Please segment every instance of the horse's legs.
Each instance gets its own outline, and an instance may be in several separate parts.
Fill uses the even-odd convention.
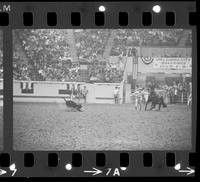
[[[152,101],[151,108],[150,110],[154,109],[156,106],[157,105],[153,102]]]
[[[152,101],[150,110],[153,110],[151,109],[155,108],[154,103]]]
[[[165,103],[164,98],[162,98],[161,103],[161,104],[163,108],[167,106],[166,101]]]
[[[164,102],[164,98],[162,96],[159,101],[159,111],[161,107],[162,104],[163,108],[165,103]]]
[[[151,101],[152,100],[148,99],[145,106],[145,112],[146,110],[148,105]]]

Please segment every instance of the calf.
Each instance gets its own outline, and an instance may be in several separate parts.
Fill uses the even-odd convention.
[[[71,100],[66,100],[66,98],[63,98],[65,101],[67,107],[72,109],[74,111],[75,110],[76,111],[80,111],[81,113],[82,109],[82,105],[80,104],[78,104]]]

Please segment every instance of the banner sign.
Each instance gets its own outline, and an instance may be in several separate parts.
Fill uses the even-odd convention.
[[[158,69],[163,69],[180,70],[189,70],[187,69],[191,70],[192,68],[192,58],[154,58],[153,64],[153,68]]]
[[[149,64],[153,62],[154,58],[152,57],[141,57],[141,61],[142,60],[144,64]]]

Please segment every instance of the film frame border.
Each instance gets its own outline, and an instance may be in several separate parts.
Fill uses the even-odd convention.
[[[126,177],[141,176],[168,176],[171,172],[175,176],[185,176],[179,173],[173,173],[173,167],[166,167],[165,157],[168,152],[176,153],[176,162],[182,162],[183,165],[188,165],[188,157],[190,152],[195,153],[196,133],[196,117],[197,112],[196,108],[197,104],[195,99],[192,108],[192,126],[193,146],[192,150],[186,151],[120,151],[13,151],[13,134],[9,131],[13,131],[13,104],[12,65],[12,29],[29,29],[44,28],[53,29],[76,28],[110,28],[119,29],[140,28],[168,28],[175,29],[177,28],[192,29],[192,57],[194,61],[192,65],[193,80],[193,95],[197,95],[196,89],[197,85],[197,55],[196,38],[197,36],[196,27],[189,25],[189,12],[195,12],[195,2],[181,2],[181,7],[179,2],[160,2],[156,3],[148,2],[126,2],[127,4],[119,2],[83,2],[80,4],[77,2],[72,3],[68,2],[64,2],[54,3],[50,2],[38,3],[39,2],[19,3],[7,2],[4,4],[11,4],[12,9],[9,13],[9,25],[0,27],[3,31],[3,40],[4,90],[4,138],[4,149],[0,153],[7,153],[11,155],[10,160],[11,163],[16,163],[19,170],[16,176],[23,177],[27,176],[34,177],[40,177],[44,176],[51,177],[55,174],[49,174],[53,171],[47,168],[47,153],[58,153],[59,165],[55,168],[53,168],[56,176],[65,177],[76,176],[83,177],[90,177],[91,174],[85,175],[82,171],[96,166],[95,160],[96,158],[96,153],[104,153],[106,157],[106,162],[105,166],[109,168],[108,164],[116,168],[120,166],[119,157],[120,153],[129,153],[129,171],[120,176]],[[164,13],[156,14],[151,11],[153,4],[158,4],[162,7],[164,12],[171,11],[175,12],[176,21],[174,26],[167,26],[165,23],[165,17]],[[83,165],[80,167],[74,167],[76,168],[68,174],[64,168],[64,160],[72,161],[72,157],[73,153],[81,153],[83,157]],[[94,15],[98,10],[98,6],[103,4],[107,9],[105,16],[105,26],[96,26],[94,20]],[[36,157],[34,167],[24,167],[24,153],[33,153]],[[120,26],[118,23],[118,16],[114,16],[121,11],[128,12],[129,22],[127,26]],[[151,153],[157,164],[153,163],[153,167],[143,167],[143,153]],[[22,12],[30,12],[34,12],[33,26],[24,26]],[[72,26],[70,19],[70,12],[74,12],[81,12],[81,26]],[[57,26],[47,26],[46,16],[47,12],[57,12]],[[141,18],[142,12],[152,12],[152,25],[143,27]],[[183,14],[184,9],[187,13]],[[121,8],[119,12],[119,7]],[[33,170],[35,170],[33,175]]]

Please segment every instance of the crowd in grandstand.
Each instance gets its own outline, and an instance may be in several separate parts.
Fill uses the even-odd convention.
[[[102,29],[96,30],[98,29],[90,30],[84,29],[82,30],[74,30],[74,34],[77,51],[77,55],[79,60],[81,61],[86,60],[90,62],[92,61],[96,61],[98,59],[99,55],[102,57],[104,52],[107,41],[110,34],[110,30],[100,30]]]
[[[174,46],[178,45],[183,33],[183,30],[170,30],[143,30],[145,29],[139,30],[140,29],[136,30],[133,31],[129,29],[130,30],[122,30],[122,29],[117,32],[117,36],[114,38],[114,42],[113,47],[111,51],[111,55],[116,56],[121,55],[125,55],[127,51],[127,47],[140,46]],[[189,42],[187,43],[192,43],[188,40]]]
[[[111,62],[104,60],[106,61],[102,61],[101,64],[99,64],[97,63],[89,67],[88,72],[89,70],[89,81],[91,82],[95,81],[96,82],[110,82],[114,83],[117,82],[121,82],[122,80],[123,75],[123,71],[119,69],[116,65],[117,64],[109,63]]]
[[[69,43],[67,41],[67,30],[39,29],[37,30],[21,30],[16,33],[25,55],[27,56],[26,61],[22,61],[20,55],[14,57],[13,64],[13,71],[14,79],[19,80],[32,80],[67,81],[79,81],[81,76],[80,73],[80,62],[84,61],[91,65],[88,71],[88,81],[109,82],[118,82],[122,79],[123,73],[115,67],[117,66],[106,61],[103,67],[96,64],[90,64],[95,62],[99,62],[103,60],[103,55],[109,38],[112,33],[112,30],[105,29],[83,30],[75,30],[73,31],[75,46],[77,54],[78,62],[69,61],[70,55]],[[114,38],[110,56],[135,56],[137,51],[133,46],[177,46],[184,32],[183,30],[144,30],[131,30],[129,29],[125,30],[122,29],[117,31],[115,38]],[[186,44],[191,46],[191,32],[187,39]],[[15,43],[14,46],[14,53],[18,51],[19,44]]]

